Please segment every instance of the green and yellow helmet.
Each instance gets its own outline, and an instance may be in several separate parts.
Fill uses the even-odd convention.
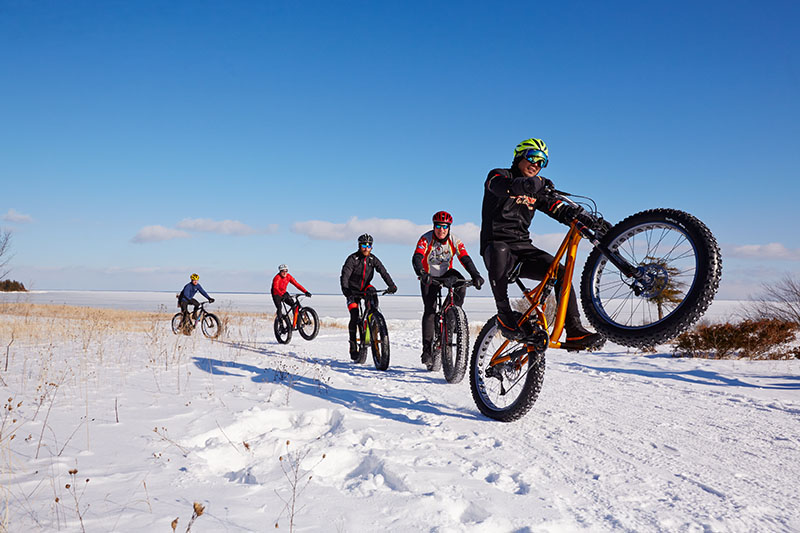
[[[542,139],[531,138],[521,142],[515,147],[514,154],[514,162],[524,157],[528,157],[540,163],[542,168],[548,165],[548,149],[546,144]]]

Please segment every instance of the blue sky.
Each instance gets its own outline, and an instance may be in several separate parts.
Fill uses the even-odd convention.
[[[552,158],[545,174],[562,189],[592,197],[612,222],[646,208],[671,207],[688,211],[707,223],[722,246],[724,267],[720,298],[741,298],[758,292],[759,285],[798,271],[800,239],[793,223],[798,193],[795,143],[800,136],[798,4],[790,2],[612,2],[521,3],[489,2],[228,2],[0,1],[0,227],[13,231],[12,277],[35,289],[173,290],[181,287],[195,270],[207,291],[264,291],[281,262],[312,292],[337,292],[339,271],[358,234],[368,231],[377,237],[375,250],[405,293],[417,292],[409,257],[435,210],[450,210],[475,262],[483,269],[477,244],[483,181],[489,169],[508,166],[515,143],[532,136],[547,140]],[[553,252],[563,227],[540,214],[533,223],[534,242]]]

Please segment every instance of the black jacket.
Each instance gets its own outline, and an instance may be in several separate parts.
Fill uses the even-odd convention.
[[[497,241],[513,243],[518,242],[531,242],[529,230],[536,208],[537,195],[544,187],[544,178],[539,176],[529,178],[517,175],[516,165],[511,169],[495,169],[489,172],[485,183],[482,207],[482,219],[480,237],[481,256],[489,242]]]
[[[365,257],[360,251],[356,251],[347,257],[341,271],[340,282],[342,293],[349,298],[353,291],[364,291],[370,283],[374,275],[374,271],[377,270],[389,288],[395,286],[394,282],[379,259],[375,256],[371,254]]]

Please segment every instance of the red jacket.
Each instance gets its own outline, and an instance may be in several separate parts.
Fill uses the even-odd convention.
[[[285,278],[278,274],[273,278],[271,291],[272,295],[283,296],[287,291],[287,287],[290,282],[303,293],[309,292],[299,284],[292,275],[287,273]]]

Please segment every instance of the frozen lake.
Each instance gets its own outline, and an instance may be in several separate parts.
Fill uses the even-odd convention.
[[[145,311],[173,310],[177,310],[175,292],[119,291],[89,291],[51,290],[22,293],[0,293],[0,302],[18,302],[110,308]],[[210,294],[217,300],[210,308],[222,312],[227,310],[245,312],[275,312],[270,295],[262,293],[214,293]],[[422,302],[420,295],[385,295],[380,298],[380,307],[387,319],[407,320],[421,318]],[[322,318],[344,318],[349,317],[343,295],[331,295],[319,294],[303,300],[316,310]],[[487,296],[467,296],[464,307],[470,321],[484,321],[496,313],[493,299],[489,295],[488,286],[481,291]],[[726,300],[716,300],[705,315],[708,320],[717,321],[730,318],[745,302]],[[520,296],[517,290],[509,292],[512,298]]]

